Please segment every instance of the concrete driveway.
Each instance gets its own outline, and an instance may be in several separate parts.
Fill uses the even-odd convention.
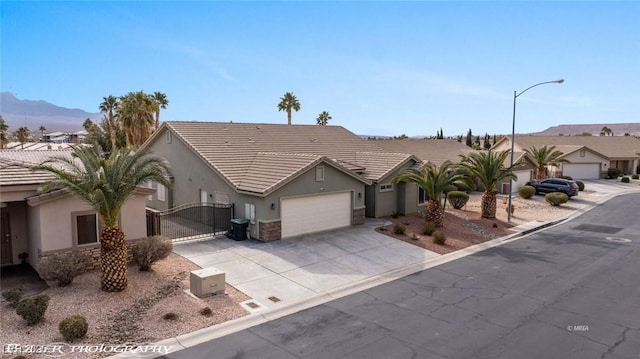
[[[254,240],[234,241],[225,237],[211,238],[174,244],[174,252],[190,260],[203,268],[213,267],[226,272],[226,282],[253,298],[249,303],[243,303],[248,310],[257,311],[284,305],[320,294],[347,288],[359,282],[381,276],[388,272],[440,256],[438,254],[375,232],[374,228],[383,224],[381,220],[369,220],[363,225],[266,243]]]

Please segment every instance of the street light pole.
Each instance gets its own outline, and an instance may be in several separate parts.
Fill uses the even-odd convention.
[[[518,97],[530,89],[537,86],[554,83],[561,84],[564,82],[564,79],[558,79],[560,80],[549,81],[538,83],[527,88],[519,93],[516,91],[514,91],[513,104],[512,128],[511,139],[510,167],[510,169],[513,167],[514,161],[515,130],[516,110],[516,101]],[[507,220],[510,224],[511,220],[512,193],[512,187],[513,181],[511,178],[509,181],[509,188],[507,214]]]

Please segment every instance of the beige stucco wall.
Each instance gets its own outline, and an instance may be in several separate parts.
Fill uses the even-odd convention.
[[[600,163],[602,168],[607,168],[609,160],[598,155],[590,151],[586,150],[583,151],[584,156],[580,155],[582,150],[579,150],[567,155],[562,157],[571,163]]]
[[[120,215],[120,224],[126,236],[126,240],[133,240],[143,238],[147,236],[146,229],[146,213],[145,209],[146,205],[146,196],[142,195],[132,195],[122,208]]]

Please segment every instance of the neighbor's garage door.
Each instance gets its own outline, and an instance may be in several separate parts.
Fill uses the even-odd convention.
[[[576,180],[581,179],[598,179],[600,175],[600,164],[597,163],[593,164],[586,164],[565,163],[563,166],[563,176],[569,176]]]
[[[351,192],[345,192],[343,193],[337,193],[287,199],[283,199],[281,207],[281,231],[283,238],[309,233],[332,229],[351,225],[352,210],[351,209]]]

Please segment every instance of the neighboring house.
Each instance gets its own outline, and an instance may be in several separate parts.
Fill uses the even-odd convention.
[[[149,207],[161,210],[196,202],[234,204],[235,217],[250,219],[249,231],[253,238],[267,241],[363,223],[365,216],[378,217],[398,212],[418,212],[417,186],[391,185],[391,180],[404,168],[413,166],[420,161],[410,154],[391,153],[382,149],[339,126],[327,126],[194,122],[165,122],[142,147],[170,162],[173,185],[171,190],[153,183],[158,192],[148,203]]]
[[[630,136],[516,136],[514,146],[516,153],[534,146],[538,148],[545,146],[551,146],[555,145],[557,150],[563,152],[562,159],[568,161],[555,168],[551,168],[549,173],[553,176],[570,176],[575,179],[591,179],[604,178],[609,168],[620,168],[624,174],[635,174],[640,173],[640,139]],[[492,148],[499,150],[511,149],[510,137],[503,137]]]
[[[71,150],[73,145],[68,143],[59,143],[37,142],[25,142],[23,145],[19,142],[9,142],[4,149],[9,150],[17,150],[42,151],[49,150],[47,151],[60,150]]]
[[[423,162],[427,162],[439,165],[446,161],[450,161],[457,164],[461,159],[460,155],[467,155],[472,152],[477,151],[454,139],[391,139],[389,140],[373,140],[374,143],[380,147],[389,151],[398,152],[409,153],[414,155]],[[530,157],[523,152],[516,152],[514,156],[514,163],[520,161],[524,162],[524,165],[515,169],[514,172],[518,178],[513,184],[513,192],[533,178],[535,166]],[[509,185],[509,181],[499,184],[497,190],[501,193],[508,193]],[[419,196],[424,199],[424,191],[419,188]],[[505,163],[505,167],[510,167],[510,156]]]
[[[63,190],[55,190],[42,194],[40,189],[43,184],[54,178],[51,174],[43,172],[32,172],[31,167],[40,163],[53,156],[71,158],[71,151],[34,151],[2,150],[0,154],[0,206],[2,246],[0,250],[1,254],[1,265],[19,264],[20,253],[28,253],[28,263],[37,270],[40,260],[49,255],[60,252],[79,251],[89,255],[93,258],[92,266],[97,267],[99,263],[100,247],[98,240],[100,226],[99,217],[94,209],[82,200]],[[120,217],[120,225],[129,241],[146,237],[146,225],[145,204],[146,196],[155,192],[147,188],[139,188],[123,207]]]

